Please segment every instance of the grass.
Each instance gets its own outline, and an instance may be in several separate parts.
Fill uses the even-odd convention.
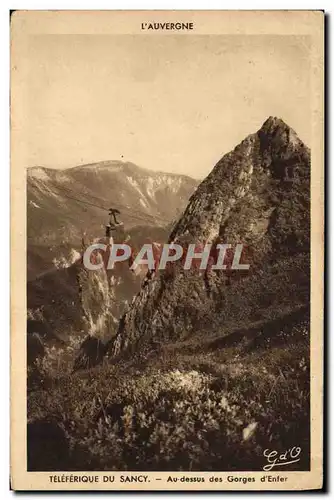
[[[29,442],[29,470],[178,470],[182,471],[211,470],[261,470],[265,462],[263,452],[267,447],[282,452],[295,445],[302,448],[301,461],[295,464],[295,470],[308,470],[309,464],[309,347],[306,335],[302,335],[288,344],[250,349],[244,344],[216,350],[205,349],[189,352],[188,346],[181,343],[146,350],[116,364],[107,361],[96,368],[70,375],[65,371],[49,377],[43,388],[30,391],[28,399],[28,420],[30,425],[46,424],[61,430],[64,436],[62,450],[57,450],[59,438],[52,440],[52,432],[47,434],[43,442],[43,452],[39,452],[40,442],[32,436]]]

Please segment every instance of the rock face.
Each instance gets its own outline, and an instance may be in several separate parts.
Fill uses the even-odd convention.
[[[285,297],[289,297],[291,308],[303,305],[308,301],[309,234],[310,230],[309,208],[310,152],[293,130],[280,119],[270,117],[256,133],[250,135],[233,150],[222,158],[192,196],[184,213],[171,231],[169,241],[185,245],[189,243],[211,243],[222,242],[234,245],[241,242],[247,249],[247,260],[250,265],[250,270],[247,276],[237,271],[228,274],[224,270],[201,273],[196,269],[185,271],[180,264],[174,264],[173,272],[161,271],[150,279],[140,291],[129,310],[122,318],[116,338],[109,345],[109,356],[116,356],[125,351],[137,349],[142,343],[154,341],[166,341],[183,339],[202,326],[214,323],[223,324],[227,315],[241,321],[254,315],[258,315],[275,301],[285,301]]]
[[[114,270],[107,273],[105,269],[98,271],[87,271],[82,264],[81,254],[84,248],[80,248],[79,259],[68,267],[55,269],[27,283],[27,295],[28,309],[32,319],[38,319],[43,331],[42,338],[46,337],[43,330],[47,329],[49,340],[63,339],[66,343],[70,336],[83,338],[87,335],[92,335],[104,341],[109,340],[117,330],[119,319],[123,314],[126,304],[131,301],[140,289],[142,277],[136,276],[130,271],[128,263],[124,263]],[[163,228],[136,227],[128,231],[131,236],[130,243],[135,249],[140,247],[150,235],[158,241],[166,241],[170,232]],[[124,242],[124,236],[122,240],[115,238],[115,242]],[[100,242],[106,242],[101,237]],[[91,242],[87,241],[86,246]]]

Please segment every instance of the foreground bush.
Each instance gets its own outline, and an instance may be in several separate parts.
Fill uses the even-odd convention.
[[[49,468],[55,470],[260,470],[264,464],[263,452],[267,447],[282,452],[295,445],[302,448],[301,461],[295,464],[296,471],[309,468],[309,382],[308,349],[306,342],[285,347],[244,354],[231,349],[222,352],[188,356],[175,352],[165,353],[138,372],[135,361],[115,367],[108,365],[53,381],[53,389],[35,391],[29,395],[28,422],[49,421],[56,423],[63,429],[68,441],[68,459],[54,462]],[[29,467],[41,471],[45,465],[33,462]],[[30,445],[30,456],[34,458],[33,441]]]

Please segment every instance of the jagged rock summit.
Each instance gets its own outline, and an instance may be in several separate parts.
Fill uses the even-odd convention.
[[[169,242],[188,243],[213,243],[220,241],[231,244],[242,243],[251,250],[250,273],[246,276],[236,275],[227,279],[225,271],[216,271],[205,277],[195,269],[185,271],[180,264],[175,264],[173,274],[161,271],[145,284],[120,322],[118,333],[109,345],[109,356],[116,356],[125,351],[137,349],[142,343],[154,341],[163,342],[185,338],[205,324],[216,322],[223,325],[227,316],[237,320],[248,315],[251,320],[255,311],[260,318],[263,297],[269,297],[267,307],[271,307],[279,295],[278,290],[282,283],[292,306],[303,305],[307,300],[309,237],[310,224],[309,213],[310,152],[292,129],[279,118],[269,117],[258,131],[248,136],[232,151],[224,155],[191,197],[187,207],[170,234]],[[297,275],[291,270],[298,268]]]
[[[264,175],[275,179],[284,181],[289,176],[294,175],[301,166],[307,168],[310,153],[297,136],[295,132],[280,119],[269,117],[257,133],[250,135],[233,150],[222,158],[192,196],[184,214],[180,219],[171,234],[170,241],[188,233],[194,238],[211,241],[220,234],[225,223],[234,207],[243,202],[250,202],[254,204],[258,200],[259,194],[254,181]],[[290,164],[293,168],[294,172],[289,171]]]

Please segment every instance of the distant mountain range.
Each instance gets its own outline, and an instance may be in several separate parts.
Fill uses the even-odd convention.
[[[124,231],[131,236],[131,244],[138,247],[148,238],[158,241],[166,241],[172,225],[185,206],[198,182],[187,176],[150,171],[129,163],[110,161],[76,167],[65,170],[57,170],[40,167],[29,168],[27,176],[27,215],[28,235],[27,250],[29,330],[39,324],[38,332],[44,332],[43,337],[50,340],[59,339],[67,340],[71,334],[79,336],[96,332],[100,336],[113,333],[126,305],[140,289],[142,277],[134,276],[126,265],[121,267],[118,275],[108,277],[101,273],[91,276],[83,270],[79,260],[82,249],[82,237],[87,242],[105,235],[105,225],[108,221],[108,209],[115,206],[121,213],[119,217],[124,223]]]
[[[52,268],[53,264],[62,266],[67,261],[69,265],[73,260],[73,250],[77,251],[84,233],[88,239],[102,236],[108,219],[107,209],[114,207],[121,211],[120,219],[124,222],[125,230],[140,226],[166,227],[181,213],[198,182],[188,176],[151,171],[137,166],[131,162],[106,161],[62,170],[39,167],[28,168],[27,174],[28,279],[33,279],[37,275]]]

